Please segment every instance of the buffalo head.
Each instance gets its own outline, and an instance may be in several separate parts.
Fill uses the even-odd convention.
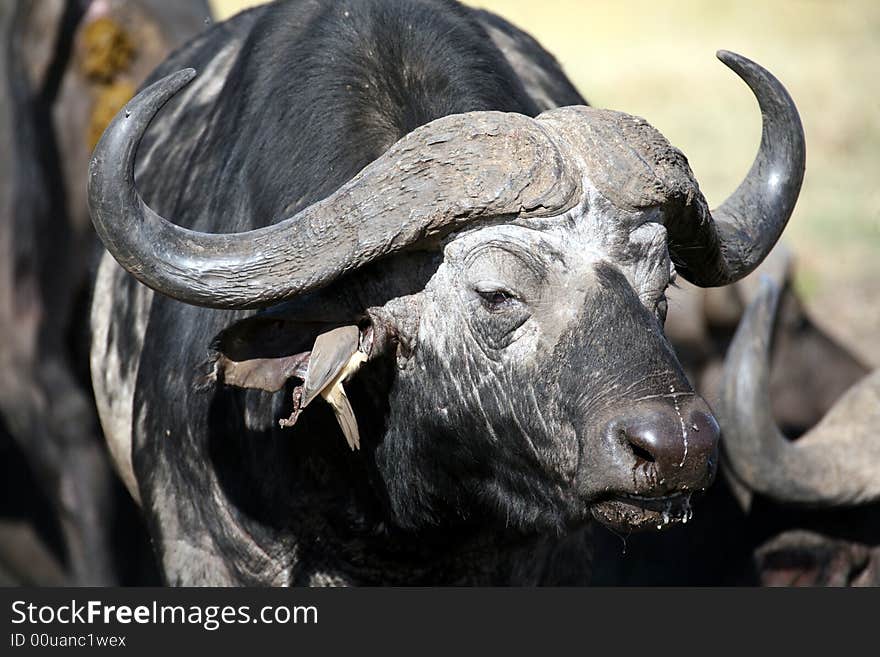
[[[689,494],[710,485],[717,463],[718,427],[708,407],[691,389],[663,333],[666,289],[677,273],[700,286],[725,285],[752,272],[776,242],[793,208],[801,184],[804,159],[803,133],[795,106],[781,84],[760,66],[730,52],[718,56],[750,85],[763,111],[764,133],[756,161],[737,191],[717,210],[710,212],[684,156],[643,120],[617,112],[581,107],[553,109],[535,118],[493,111],[442,117],[412,131],[330,196],[266,227],[242,233],[206,233],[182,229],[147,208],[134,186],[133,162],[141,137],[160,108],[196,75],[190,70],[167,77],[140,93],[113,122],[95,152],[90,173],[90,205],[95,228],[113,256],[142,283],[185,303],[228,309],[262,308],[317,294],[344,281],[348,299],[368,298],[367,289],[403,287],[408,277],[412,288],[376,306],[363,302],[359,339],[285,360],[284,375],[318,378],[323,391],[338,385],[355,349],[371,360],[389,356],[396,365],[382,431],[365,435],[397,524],[406,527],[468,519],[523,528],[560,529],[584,523],[591,513],[606,523],[631,528],[687,519]],[[230,373],[225,382],[261,381],[256,387],[279,389],[251,365],[245,373]],[[420,255],[430,264],[424,277],[393,264]],[[345,409],[344,394],[326,395]]]

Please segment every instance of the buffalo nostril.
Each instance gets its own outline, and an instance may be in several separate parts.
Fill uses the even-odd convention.
[[[638,464],[645,463],[654,463],[656,460],[654,456],[643,439],[639,434],[634,435],[624,430],[623,436],[630,449],[636,457]]]
[[[626,445],[635,457],[637,465],[653,464],[662,470],[667,469],[671,460],[680,454],[676,449],[676,442],[672,438],[672,434],[678,429],[675,425],[661,414],[648,413],[635,418],[631,418],[620,428]]]

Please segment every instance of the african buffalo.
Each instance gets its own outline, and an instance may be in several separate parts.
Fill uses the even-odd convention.
[[[252,10],[211,28],[161,65],[146,88],[116,116],[96,149],[89,175],[90,215],[107,250],[98,269],[92,306],[92,374],[101,421],[119,470],[144,511],[166,582],[177,584],[584,583],[590,578],[590,518],[623,530],[686,521],[691,494],[709,486],[717,464],[718,427],[708,407],[692,390],[663,332],[666,288],[676,273],[701,286],[726,285],[752,272],[776,242],[795,204],[804,171],[803,133],[795,106],[781,84],[761,66],[730,52],[718,56],[750,86],[762,109],[765,129],[757,159],[739,189],[711,213],[683,156],[641,118],[579,105],[556,109],[551,95],[571,84],[541,84],[535,73],[551,57],[509,25],[446,0],[337,2],[290,0]]]
[[[0,245],[4,265],[0,270],[0,445],[2,452],[4,495],[0,525],[0,561],[10,580],[32,583],[67,581],[76,584],[111,584],[136,560],[130,550],[118,564],[114,532],[124,527],[125,541],[132,531],[128,524],[115,522],[114,513],[117,497],[92,398],[84,333],[89,280],[89,256],[95,245],[87,205],[87,170],[92,146],[116,111],[129,99],[142,79],[175,47],[203,27],[208,8],[204,2],[179,3],[166,0],[4,0],[0,5],[0,138],[5,154],[0,167]]]
[[[781,291],[773,279],[767,278],[741,323],[726,360],[717,409],[725,423],[724,454],[742,505],[762,528],[762,543],[755,553],[755,567],[764,584],[880,585],[880,443],[875,432],[880,420],[880,370],[866,375],[843,395],[816,425],[793,441],[783,434],[773,417],[769,391],[769,367],[774,321],[777,317]]]

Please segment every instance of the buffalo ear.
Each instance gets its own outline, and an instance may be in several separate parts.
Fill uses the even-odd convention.
[[[218,334],[211,346],[212,355],[208,383],[217,382],[236,387],[274,392],[281,390],[290,378],[305,380],[312,346],[317,335],[339,326],[338,322],[308,321],[299,321],[268,315],[257,315],[235,323]]]
[[[359,348],[369,359],[397,353],[398,360],[409,353],[411,340],[404,337],[414,330],[418,316],[411,297],[404,297],[381,307],[355,312],[351,303],[337,305],[323,300],[308,299],[307,303],[287,302],[234,323],[219,333],[212,341],[204,386],[220,383],[235,387],[276,392],[282,389],[290,378],[306,381],[313,348],[319,337],[342,327],[359,327]],[[328,369],[339,364],[328,360],[325,364]],[[328,359],[333,350],[327,350]]]
[[[290,417],[279,420],[280,427],[292,427],[305,407],[318,395],[322,396],[332,408],[348,444],[352,450],[359,449],[360,443],[357,421],[343,386],[344,381],[354,375],[367,358],[366,350],[373,332],[370,325],[363,331],[356,325],[333,326],[326,323],[300,323],[264,315],[250,318],[237,323],[220,333],[213,343],[215,354],[209,380],[236,387],[274,392],[280,391],[290,378],[299,378],[304,382],[293,390],[293,411]],[[310,340],[316,329],[320,331],[309,346]]]
[[[287,381],[291,378],[304,379],[308,365],[308,352],[279,358],[259,358],[242,361],[233,361],[223,354],[219,354],[215,362],[214,375],[218,381],[230,386],[248,389],[258,389],[270,392],[276,392],[282,389]]]

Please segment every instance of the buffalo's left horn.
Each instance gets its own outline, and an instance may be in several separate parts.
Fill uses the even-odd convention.
[[[138,94],[114,119],[96,147],[89,170],[89,208],[94,227],[110,253],[142,283],[183,302],[217,308],[251,308],[269,305],[323,285],[378,258],[482,219],[503,216],[552,216],[564,212],[580,198],[580,184],[565,144],[558,142],[544,125],[524,115],[498,112],[476,112],[442,117],[409,133],[330,196],[264,228],[238,233],[220,234],[190,231],[154,213],[139,195],[134,180],[134,158],[145,131],[163,105],[194,78],[195,72],[191,68],[163,78]]]
[[[731,196],[718,208],[710,213],[700,195],[691,205],[692,211],[668,223],[670,250],[675,255],[677,270],[688,280],[701,287],[721,286],[737,281],[755,269],[769,252],[780,236],[795,206],[803,178],[805,163],[805,141],[802,125],[795,104],[782,84],[769,72],[754,62],[740,55],[722,50],[717,53],[718,58],[744,80],[755,95],[762,113],[763,127],[759,150],[748,174]]]
[[[795,441],[788,441],[774,422],[769,395],[769,348],[780,290],[769,278],[762,280],[760,292],[748,309],[737,331],[726,358],[717,412],[722,425],[724,458],[737,477],[753,491],[784,503],[820,506],[853,505],[880,501],[880,369],[868,375],[846,392],[815,427]]]

